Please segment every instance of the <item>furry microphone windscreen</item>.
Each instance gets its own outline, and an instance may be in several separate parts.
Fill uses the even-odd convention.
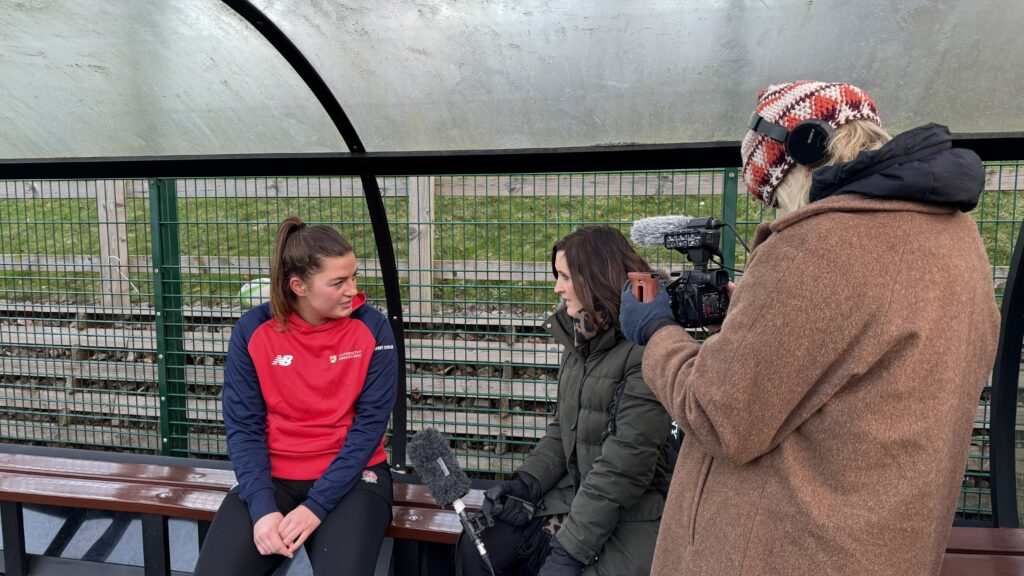
[[[638,245],[648,247],[665,247],[665,235],[678,233],[686,229],[689,223],[694,219],[688,216],[676,215],[650,217],[634,222],[631,231],[631,240]]]
[[[414,467],[433,498],[440,506],[447,507],[468,493],[471,485],[470,481],[459,465],[449,446],[447,439],[435,428],[427,428],[414,435],[407,448],[408,455]]]

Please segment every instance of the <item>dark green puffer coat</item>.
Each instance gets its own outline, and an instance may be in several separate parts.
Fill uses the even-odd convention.
[[[648,576],[671,472],[666,461],[666,443],[671,423],[670,417],[644,382],[641,371],[643,348],[626,340],[616,328],[599,333],[580,349],[573,347],[573,323],[563,309],[545,321],[545,328],[565,347],[559,377],[557,411],[544,436],[520,469],[538,479],[545,496],[543,514],[569,513],[556,536],[570,554],[587,563],[585,575]]]

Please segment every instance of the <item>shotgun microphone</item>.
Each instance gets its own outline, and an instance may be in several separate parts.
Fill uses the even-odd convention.
[[[427,487],[428,493],[442,507],[452,506],[457,513],[465,533],[469,536],[485,564],[493,572],[487,551],[473,527],[461,498],[469,492],[471,484],[451,450],[447,441],[437,429],[431,427],[416,433],[407,446],[408,455],[416,471]]]
[[[645,218],[633,223],[630,234],[632,241],[636,244],[647,247],[666,247],[666,236],[682,233],[688,230],[705,228],[714,229],[721,228],[725,223],[711,217],[692,217],[681,215],[671,215],[669,216],[658,216]]]

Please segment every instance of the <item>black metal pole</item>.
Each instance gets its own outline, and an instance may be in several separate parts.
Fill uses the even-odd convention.
[[[993,512],[993,522],[996,527],[1018,527],[1017,498],[1015,466],[1015,434],[1017,395],[1024,327],[1024,279],[1019,276],[1024,255],[1024,224],[1018,236],[1009,270],[1003,297],[1001,330],[992,379],[990,441],[990,484]]]
[[[169,576],[171,572],[168,527],[168,517],[151,514],[141,514],[144,570],[145,576]]]
[[[291,66],[313,93],[329,116],[351,152],[356,153],[365,151],[353,126],[329,87],[306,57],[271,20],[247,0],[221,0],[228,6],[252,25],[282,56]]]
[[[401,294],[397,264],[394,253],[387,214],[375,174],[367,170],[360,158],[366,151],[357,133],[340,104],[326,83],[306,57],[275,24],[247,0],[221,0],[227,5],[253,25],[281,54],[311,90],[331,119],[349,149],[350,156],[360,168],[358,174],[362,182],[365,199],[372,224],[387,305],[387,314],[395,337],[398,366],[397,377],[396,403],[392,413],[391,465],[396,469],[405,470],[406,420],[406,385],[404,335]]]
[[[197,178],[298,176],[427,175],[631,171],[729,168],[741,165],[739,142],[693,142],[683,143],[521,149],[397,152],[345,152],[249,154],[24,159],[0,159],[0,180]],[[954,136],[953,146],[973,149],[985,161],[1018,160],[1024,157],[1024,133]]]
[[[406,432],[407,428],[406,399],[406,371],[404,339],[403,314],[399,278],[397,270],[395,254],[384,204],[376,178],[371,175],[363,175],[361,179],[375,239],[385,291],[389,321],[396,340],[398,354],[396,402],[392,414],[391,464],[394,469],[405,471],[406,459]]]
[[[2,532],[4,552],[4,574],[10,576],[23,576],[29,573],[29,561],[26,553],[23,508],[20,502],[1,502],[0,507],[0,523],[2,523]]]

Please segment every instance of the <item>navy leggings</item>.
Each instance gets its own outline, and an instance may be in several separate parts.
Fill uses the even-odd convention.
[[[304,544],[315,576],[338,575],[364,576],[373,574],[381,544],[391,520],[393,498],[391,474],[386,462],[368,469],[376,473],[376,485],[359,479],[354,487],[325,518]],[[246,504],[242,502],[236,487],[227,494],[213,521],[197,561],[195,576],[241,576],[270,575],[286,558],[280,555],[260,556],[253,540],[253,527]],[[314,481],[294,481],[274,479],[278,509],[285,515],[304,501]]]

